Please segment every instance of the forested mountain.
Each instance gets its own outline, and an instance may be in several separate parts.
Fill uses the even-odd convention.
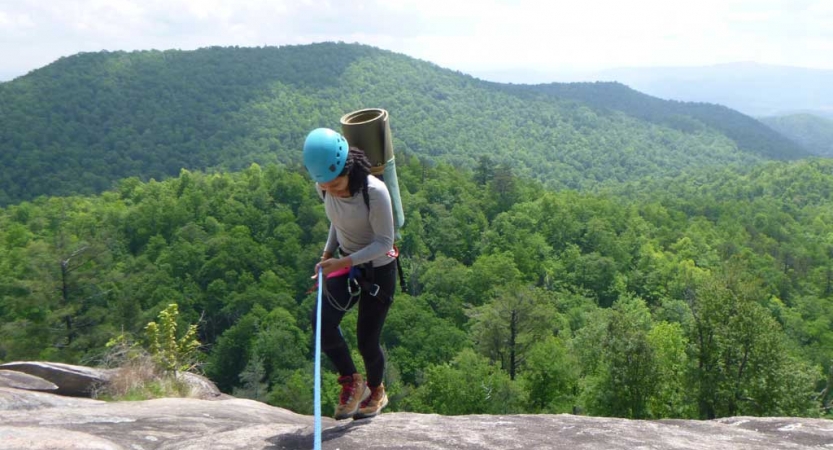
[[[807,151],[799,148],[796,144],[775,131],[769,130],[756,120],[724,106],[704,103],[690,103],[662,100],[636,91],[618,83],[596,83],[559,83],[525,86],[520,88],[550,94],[558,98],[573,99],[594,108],[599,114],[611,114],[618,111],[651,123],[689,133],[694,133],[708,129],[715,129],[735,141],[740,149],[753,153],[758,153],[773,159],[789,159],[801,156],[807,156]]]
[[[386,378],[392,409],[447,414],[568,412],[638,418],[708,418],[740,415],[821,416],[831,411],[833,376],[833,160],[767,163],[742,175],[730,170],[706,170],[669,180],[654,179],[629,184],[619,193],[554,192],[485,162],[473,173],[404,156],[398,166],[407,219],[400,244],[407,277],[407,294],[398,293],[382,335],[389,362]],[[92,363],[102,360],[106,341],[122,334],[141,341],[143,326],[171,303],[179,304],[181,327],[197,323],[207,375],[226,391],[310,414],[312,402],[312,359],[309,315],[314,301],[309,276],[327,235],[327,223],[321,204],[304,173],[283,167],[254,165],[240,172],[211,174],[185,171],[163,182],[126,179],[101,196],[41,198],[0,209],[0,361],[28,359]],[[324,408],[330,411],[335,400],[335,375],[326,370]],[[356,314],[347,315],[344,335],[353,342]]]
[[[122,178],[136,176],[143,180],[177,175],[180,169],[240,170],[252,163],[296,163],[303,138],[310,129],[320,126],[338,127],[338,119],[344,113],[365,107],[382,107],[391,111],[396,151],[472,169],[482,156],[538,179],[551,187],[585,188],[652,175],[672,175],[696,166],[752,165],[767,158],[793,158],[805,155],[800,149],[774,137],[770,130],[739,114],[719,107],[666,102],[637,94],[616,85],[556,85],[519,89],[489,83],[415,59],[362,45],[329,43],[275,48],[209,48],[193,51],[100,52],[74,55],[0,86],[0,206],[44,195],[100,192]]]
[[[785,136],[800,144],[808,150],[817,155],[829,157],[833,157],[833,119],[829,119],[809,114],[793,114],[795,115],[767,117],[761,118],[759,120]]]
[[[335,126],[343,113],[367,106],[391,110],[406,223],[400,242],[408,291],[397,295],[383,332],[391,409],[445,414],[571,412],[637,418],[710,418],[735,415],[830,416],[833,399],[833,161],[813,158],[784,162],[807,154],[747,117],[720,107],[659,101],[614,84],[518,86],[489,83],[404,56],[359,45],[323,44],[300,47],[80,54],[0,85],[0,324],[0,361],[35,359],[93,364],[106,359],[109,341],[118,337],[148,345],[144,326],[177,303],[180,330],[196,324],[204,372],[225,391],[310,414],[312,406],[311,274],[329,230],[322,206],[298,160],[303,137],[315,126]],[[324,408],[330,411],[335,401],[336,376],[326,369]],[[355,313],[343,323],[346,339],[355,340]]]

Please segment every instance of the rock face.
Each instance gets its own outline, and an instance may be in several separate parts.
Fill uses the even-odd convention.
[[[734,417],[710,421],[665,420],[646,421],[566,415],[448,416],[389,412],[372,419],[337,421],[323,417],[323,449],[395,449],[408,450],[435,449],[557,449],[561,450],[630,449],[764,450],[833,448],[833,421],[816,419]],[[309,449],[313,447],[313,418],[254,401],[215,395],[210,380],[196,379],[198,385],[206,383],[203,398],[153,400],[136,402],[108,402],[0,386],[0,449],[100,450]],[[59,367],[60,371],[78,372],[71,367]],[[26,380],[43,387],[35,380]],[[66,390],[59,385],[57,391]]]
[[[58,389],[58,386],[39,377],[16,371],[8,370],[0,370],[0,387],[7,387],[30,390],[43,391],[54,391]]]
[[[202,376],[188,372],[180,374],[181,379],[188,385],[194,398],[206,399],[210,400],[215,399],[228,399],[232,397],[222,393],[213,382]]]
[[[209,448],[242,449],[274,448],[269,440],[287,433],[303,435],[312,425],[312,418],[250,400],[236,399],[214,401],[195,399],[160,399],[136,402],[102,402],[86,399],[73,399],[84,401],[73,405],[22,410],[0,411],[0,450],[37,448],[61,450],[66,449],[205,449]],[[327,418],[324,423],[331,426],[333,421]]]
[[[117,375],[119,369],[99,369],[81,366],[58,363],[36,361],[34,362],[13,362],[0,365],[0,387],[11,387],[30,390],[49,390],[60,395],[79,397],[90,397],[94,390],[104,385]],[[206,378],[196,374],[187,372],[177,375],[189,386],[192,397],[204,399],[217,399],[230,398],[218,389],[215,384]]]
[[[96,386],[106,382],[114,371],[105,369],[97,369],[60,363],[42,362],[13,362],[0,365],[0,369],[5,370],[20,372],[35,376],[57,385],[56,394],[81,397],[88,397]]]
[[[408,413],[386,413],[372,419],[336,422],[328,418],[323,419],[323,449],[530,449],[696,449],[701,450],[722,449],[766,450],[789,449],[820,449],[833,447],[833,421],[816,419],[764,418],[741,417],[711,421],[639,421],[566,415],[458,416],[449,417]],[[311,449],[313,441],[313,418],[250,400],[161,399],[137,402],[99,402],[83,399],[82,403],[38,409],[0,411],[0,450],[21,449],[101,449],[184,450],[221,449]]]
[[[104,403],[100,401],[83,398],[60,396],[47,393],[37,392],[11,388],[6,388],[0,387],[0,412],[4,411],[23,410],[35,410],[44,408],[59,407],[71,407]]]

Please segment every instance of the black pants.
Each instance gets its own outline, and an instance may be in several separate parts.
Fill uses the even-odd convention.
[[[379,386],[383,380],[385,359],[380,343],[381,333],[386,316],[392,303],[396,280],[396,261],[383,266],[365,269],[366,273],[365,279],[379,286],[379,293],[375,296],[371,295],[370,289],[362,288],[359,296],[351,298],[347,285],[348,281],[347,275],[326,279],[326,291],[322,303],[322,317],[321,340],[322,349],[335,366],[341,376],[352,375],[357,371],[349,350],[341,332],[340,323],[346,312],[336,308],[327,297],[327,293],[343,309],[351,309],[358,303],[357,336],[358,350],[362,357],[367,371],[367,385],[374,387]],[[314,311],[312,321],[313,327],[317,326]]]

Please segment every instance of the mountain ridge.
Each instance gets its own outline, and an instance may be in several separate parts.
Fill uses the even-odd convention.
[[[716,103],[741,111],[751,116],[764,116],[781,115],[804,111],[823,116],[833,117],[833,87],[829,80],[833,79],[833,70],[744,62],[687,67],[626,68],[607,70],[596,74],[594,78],[600,80],[616,80],[648,94],[667,99]]]
[[[324,43],[284,47],[212,47],[191,51],[182,50],[84,53],[64,58],[0,86],[0,148],[0,180],[0,205],[47,195],[89,194],[106,190],[120,179],[136,175],[142,179],[172,177],[182,170],[240,170],[253,162],[298,165],[298,150],[307,131],[318,126],[336,127],[341,114],[368,106],[389,109],[397,150],[428,160],[440,160],[471,170],[483,156],[512,167],[518,174],[535,177],[555,188],[586,189],[602,183],[615,183],[653,174],[675,174],[689,167],[716,165],[748,166],[770,158],[796,159],[809,155],[802,148],[782,142],[780,153],[748,144],[747,134],[764,143],[772,130],[754,121],[742,124],[746,133],[733,137],[693,116],[691,108],[704,108],[737,117],[742,115],[708,106],[679,105],[689,129],[634,115],[632,111],[602,107],[578,96],[555,95],[539,87],[536,92],[491,83],[414,58],[360,44]]]
[[[827,157],[833,157],[833,118],[829,119],[812,114],[804,113],[783,116],[763,117],[758,120],[785,136],[800,144],[810,151],[817,155]]]

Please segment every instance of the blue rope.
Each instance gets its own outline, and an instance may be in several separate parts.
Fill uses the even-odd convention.
[[[321,334],[322,288],[325,281],[323,275],[323,269],[319,269],[318,280],[318,294],[316,310],[316,324],[314,377],[314,450],[321,450],[322,441],[321,418],[321,366],[320,362],[321,358]]]

